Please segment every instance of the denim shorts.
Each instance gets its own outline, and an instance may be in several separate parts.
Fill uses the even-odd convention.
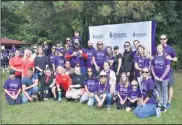
[[[173,69],[171,69],[171,71],[169,75],[169,82],[168,86],[171,87],[173,86],[175,81],[174,80],[174,76]]]

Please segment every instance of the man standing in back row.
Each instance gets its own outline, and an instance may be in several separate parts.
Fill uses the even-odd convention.
[[[169,37],[165,34],[164,34],[160,36],[160,41],[164,48],[164,50],[167,55],[166,59],[167,57],[167,59],[172,61],[173,62],[177,62],[177,59],[176,54],[174,48],[173,48],[167,44],[168,38]],[[173,95],[173,91],[174,79],[172,67],[171,69],[169,79],[169,84],[168,82],[169,89],[169,93],[167,107],[165,108],[169,109],[171,104],[171,102]]]

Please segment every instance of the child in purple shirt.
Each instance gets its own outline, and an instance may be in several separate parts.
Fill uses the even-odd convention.
[[[21,104],[21,98],[20,94],[22,86],[21,81],[17,78],[15,76],[15,72],[14,70],[10,70],[10,78],[6,80],[4,85],[3,87],[5,91],[5,96],[7,101],[9,105]]]
[[[126,109],[127,105],[128,88],[129,84],[129,83],[127,75],[124,71],[122,74],[121,72],[121,76],[120,81],[118,84],[117,82],[116,89],[118,95],[117,106],[118,111],[120,109]]]
[[[162,111],[167,111],[166,107],[168,99],[168,84],[169,80],[170,66],[171,61],[167,59],[166,58],[166,54],[165,56],[164,50],[162,45],[158,45],[157,48],[157,55],[155,56],[154,57],[152,61],[152,73],[154,77],[156,85],[157,90],[159,93],[160,98],[158,106],[160,107]]]

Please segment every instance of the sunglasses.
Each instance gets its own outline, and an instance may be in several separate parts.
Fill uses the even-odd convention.
[[[124,45],[125,47],[129,47],[129,45]]]
[[[34,48],[32,49],[36,49],[38,48]]]
[[[99,76],[102,78],[106,78],[106,76]]]
[[[103,45],[103,43],[101,44],[96,44],[99,45]]]
[[[132,86],[139,86],[137,84],[133,84]]]
[[[68,41],[72,41],[70,40],[65,40]]]
[[[166,38],[160,38],[160,40],[166,40]]]
[[[64,47],[68,47],[70,46],[66,46]]]
[[[141,72],[144,73],[148,73],[150,72],[144,71]]]
[[[87,72],[93,72],[89,70],[88,70]]]
[[[53,48],[51,49],[55,49],[57,48]]]
[[[15,73],[8,73],[11,75],[15,75]]]

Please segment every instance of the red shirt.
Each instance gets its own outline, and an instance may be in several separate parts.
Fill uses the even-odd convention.
[[[57,74],[56,77],[56,85],[60,85],[66,92],[68,90],[69,86],[71,83],[71,77],[70,79],[69,75],[63,75]]]
[[[22,58],[20,57],[12,57],[9,61],[9,65],[15,67],[17,69],[22,69]],[[21,76],[22,74],[22,72],[15,72],[15,76]]]
[[[25,58],[27,59],[22,59],[22,77],[26,77],[27,75],[28,69],[30,68],[34,68],[34,60],[29,58],[30,59]]]

